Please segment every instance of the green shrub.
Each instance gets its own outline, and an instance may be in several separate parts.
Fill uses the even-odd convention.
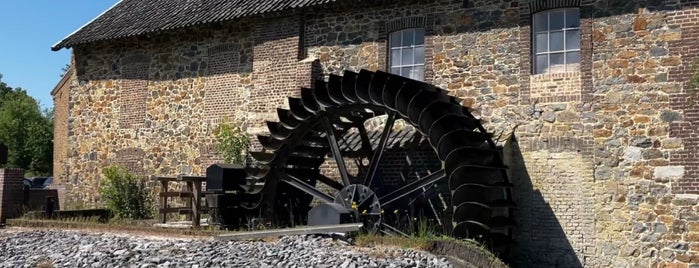
[[[690,69],[691,74],[692,73],[689,79],[689,90],[687,91],[695,91],[699,90],[699,59],[697,59],[692,62]]]
[[[227,122],[225,120],[215,129],[214,133],[216,138],[216,148],[218,153],[222,155],[226,163],[245,164],[245,159],[249,144],[249,138],[245,131],[236,123],[232,122]]]
[[[104,169],[105,180],[100,189],[101,196],[106,202],[106,207],[112,211],[117,216],[121,218],[142,219],[147,219],[152,217],[152,207],[153,201],[152,192],[147,188],[143,179],[128,172],[125,168],[116,166],[110,166]]]

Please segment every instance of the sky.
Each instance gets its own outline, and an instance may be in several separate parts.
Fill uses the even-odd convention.
[[[69,63],[71,50],[65,48],[55,52],[51,50],[52,46],[100,14],[118,1],[114,0],[9,0],[3,1],[0,10],[0,67],[1,81],[14,88],[19,87],[26,90],[28,94],[38,100],[43,109],[53,107],[53,100],[50,93],[61,78],[61,69]]]

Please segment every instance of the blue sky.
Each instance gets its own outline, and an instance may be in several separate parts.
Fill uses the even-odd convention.
[[[0,11],[0,71],[2,81],[14,88],[20,87],[26,90],[31,96],[40,101],[42,108],[48,108],[53,106],[53,101],[50,95],[51,91],[60,79],[61,70],[70,60],[70,49],[63,49],[57,52],[51,51],[50,47],[113,5],[117,0],[15,0],[11,1],[3,1]]]

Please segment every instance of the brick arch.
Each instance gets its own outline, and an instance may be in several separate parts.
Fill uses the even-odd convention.
[[[551,9],[571,7],[579,7],[581,0],[530,0],[528,4],[529,4],[529,9],[532,14],[542,11]]]
[[[427,23],[429,19],[423,16],[418,16],[412,17],[401,18],[393,20],[383,22],[383,31],[379,31],[381,35],[386,35],[392,32],[412,28],[426,28],[429,24],[431,27],[431,23]]]

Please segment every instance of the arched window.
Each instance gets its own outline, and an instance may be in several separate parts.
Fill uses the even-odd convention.
[[[412,28],[393,32],[390,34],[389,43],[390,52],[389,61],[389,69],[391,73],[417,80],[424,81],[425,65],[425,49],[424,42],[425,38],[424,29],[420,28]]]
[[[567,72],[579,70],[580,56],[580,13],[579,8],[564,8],[558,9],[548,10],[536,13],[533,18],[533,56],[534,74]]]

